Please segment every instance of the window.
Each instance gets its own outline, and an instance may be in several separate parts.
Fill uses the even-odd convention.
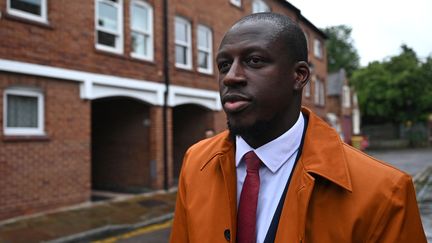
[[[269,7],[264,1],[260,0],[254,0],[252,3],[252,13],[266,12],[270,12],[271,11]]]
[[[41,22],[47,23],[47,0],[8,0],[7,3],[7,12],[12,15],[36,21]]]
[[[148,60],[153,60],[153,10],[151,6],[144,2],[135,0],[131,2],[131,24],[131,39],[132,51],[131,56],[136,58]]]
[[[304,93],[305,97],[310,97],[310,89],[311,91],[310,82],[312,81],[310,81],[306,83],[304,90],[305,90]]]
[[[43,111],[44,103],[43,94],[36,90],[16,88],[5,89],[4,96],[4,135],[44,135],[44,109]]]
[[[198,38],[197,39],[198,45],[197,50],[198,48],[198,71],[201,72],[210,74],[213,72],[212,53],[212,31],[208,27],[201,25],[199,25],[197,31]]]
[[[176,17],[175,20],[175,63],[176,67],[187,69],[192,69],[191,48],[191,26],[190,22],[185,19],[180,17]]]
[[[350,108],[351,106],[350,94],[350,90],[348,86],[346,85],[344,85],[343,88],[343,95],[342,100],[343,108]]]
[[[315,57],[320,58],[322,58],[322,45],[320,40],[316,39],[314,39],[314,53]]]
[[[122,11],[122,0],[96,0],[96,41],[96,48],[102,50],[108,51],[116,53],[123,53],[123,38]]]
[[[321,105],[322,107],[325,103],[325,96],[324,85],[322,81],[317,78],[314,83],[315,84],[314,89],[314,101],[316,105]]]
[[[234,5],[238,7],[241,7],[241,0],[230,0],[230,2]]]

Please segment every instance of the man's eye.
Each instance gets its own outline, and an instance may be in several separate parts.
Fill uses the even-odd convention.
[[[225,73],[228,72],[231,66],[231,63],[227,62],[223,62],[219,64],[218,65],[219,70],[221,73]]]
[[[246,63],[250,66],[255,67],[263,64],[263,59],[261,57],[257,56],[253,56],[248,58],[247,57]]]

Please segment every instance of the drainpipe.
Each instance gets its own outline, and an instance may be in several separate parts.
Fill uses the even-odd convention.
[[[168,12],[168,0],[164,0],[163,3],[163,63],[163,70],[165,86],[164,96],[163,111],[163,158],[164,168],[163,173],[164,171],[164,189],[167,190],[169,189],[168,180],[168,120],[168,98],[170,81],[169,70],[169,53],[168,22],[169,17]]]

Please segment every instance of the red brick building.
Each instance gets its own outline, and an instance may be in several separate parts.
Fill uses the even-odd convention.
[[[109,190],[127,192],[141,192],[175,185],[184,151],[191,144],[204,137],[207,130],[221,131],[225,129],[225,117],[221,109],[214,56],[223,35],[230,25],[242,16],[259,11],[271,11],[285,14],[299,22],[307,36],[313,73],[311,84],[305,90],[304,103],[324,117],[325,87],[327,76],[327,64],[325,48],[325,35],[301,15],[300,11],[286,1],[272,0],[224,0],[214,1],[174,0],[168,1],[146,0],[55,0],[26,1],[22,0],[0,0],[0,105],[1,109],[0,122],[0,220],[82,202],[90,200],[92,190]]]
[[[355,90],[350,85],[344,69],[340,69],[338,72],[330,73],[328,76],[327,84],[326,119],[339,133],[345,142],[351,144],[352,135],[360,135],[360,113]]]

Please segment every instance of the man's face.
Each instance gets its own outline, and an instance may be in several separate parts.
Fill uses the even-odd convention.
[[[223,39],[216,58],[219,71],[219,80],[220,92],[223,108],[227,116],[231,131],[243,136],[243,133],[256,132],[253,130],[287,130],[292,111],[294,76],[294,66],[288,55],[289,51],[284,46],[281,38],[271,23],[261,21],[252,23],[243,23],[230,30]]]

